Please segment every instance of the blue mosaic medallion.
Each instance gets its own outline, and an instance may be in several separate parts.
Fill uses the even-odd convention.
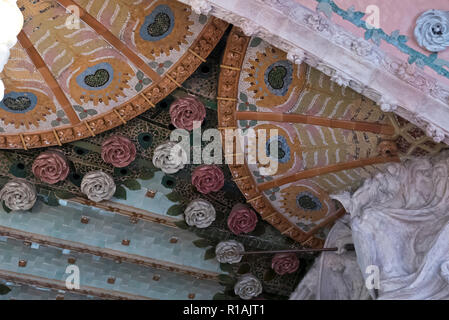
[[[276,136],[269,139],[266,144],[266,155],[269,157],[274,158],[281,163],[287,163],[290,159],[291,151],[290,153],[290,148],[288,144],[286,139],[282,136]],[[277,140],[277,157],[273,156],[271,156],[271,148],[276,149],[276,146],[274,145],[276,140]]]
[[[109,63],[105,62],[98,64],[87,69],[79,75],[77,76],[76,80],[78,84],[83,88],[89,90],[101,90],[107,88],[112,81],[114,75],[114,71],[112,67]]]
[[[296,196],[296,201],[298,208],[299,208],[306,211],[318,211],[322,209],[322,204],[320,200],[314,195],[309,192],[305,191],[300,193]]]
[[[168,6],[164,5],[159,5],[154,9],[152,13],[146,16],[145,20],[140,30],[140,36],[145,40],[155,42],[153,41],[158,41],[168,36],[173,30],[175,21],[173,12]]]
[[[293,65],[290,61],[286,60],[281,60],[283,61],[278,61],[269,66],[265,71],[264,78],[265,83],[269,90],[274,94],[278,96],[284,96],[288,91],[289,87],[292,82],[293,78]]]
[[[12,91],[4,95],[3,99],[0,103],[0,107],[5,110],[9,112],[16,113],[25,113],[30,111],[34,109],[37,104],[37,97],[33,93],[27,92],[16,92]]]

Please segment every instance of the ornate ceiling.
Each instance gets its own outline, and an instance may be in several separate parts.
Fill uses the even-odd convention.
[[[25,179],[34,192],[31,212],[9,208],[4,201],[0,207],[0,235],[8,238],[0,244],[5,255],[0,255],[0,279],[63,290],[64,284],[54,284],[63,267],[76,261],[88,270],[82,293],[104,298],[152,298],[207,299],[224,287],[221,297],[237,298],[235,277],[251,273],[266,298],[288,296],[307,270],[314,256],[298,254],[293,268],[284,274],[274,272],[272,255],[248,254],[234,263],[218,260],[217,245],[236,240],[247,251],[323,248],[331,224],[346,213],[333,194],[357,189],[365,179],[385,170],[389,163],[438,153],[448,146],[427,136],[425,131],[396,114],[381,109],[376,102],[347,86],[321,64],[301,58],[251,34],[251,25],[241,29],[215,17],[197,14],[188,6],[173,0],[57,0],[19,0],[18,4],[24,16],[24,27],[0,76],[6,87],[4,99],[0,101],[0,150],[0,179],[0,184]],[[235,162],[213,165],[214,184],[202,176],[197,164],[172,164],[169,171],[153,159],[158,148],[169,141],[171,132],[191,114],[192,104],[201,110],[202,131],[213,129],[239,129],[247,136],[253,129],[257,133],[254,141],[245,140],[242,149],[224,150],[223,160]],[[47,183],[34,167],[47,145],[64,163],[64,176]],[[92,199],[82,186],[82,180],[93,171],[108,177],[108,197]],[[269,131],[264,156],[276,163],[278,169],[272,176],[261,173],[266,166],[249,158],[262,139],[257,130]],[[123,152],[123,145],[109,147],[111,159],[117,147],[126,161],[114,161],[104,156],[105,145],[119,136],[129,152]],[[199,202],[207,208],[197,216],[186,218],[188,209]],[[201,7],[211,1],[197,1],[195,10],[206,13],[212,9]],[[50,261],[48,270],[40,270],[41,258]],[[175,102],[185,109],[175,114],[170,108]],[[269,152],[275,140],[277,144],[277,157]],[[229,140],[235,148],[236,139],[228,140],[223,133],[223,148]],[[230,223],[232,214],[241,220],[234,223]],[[18,294],[26,294],[33,289],[23,288]],[[193,182],[204,178],[206,186]],[[60,257],[59,248],[70,258]],[[43,158],[41,166],[51,166]],[[195,218],[208,220],[195,224]]]
[[[244,140],[245,165],[236,164],[238,154],[232,154],[234,164],[230,165],[234,180],[247,199],[260,214],[283,233],[302,243],[306,242],[317,247],[326,237],[325,226],[345,213],[337,201],[331,200],[330,195],[346,190],[355,190],[367,178],[384,169],[386,163],[397,162],[412,156],[420,156],[439,152],[446,145],[435,143],[420,129],[392,113],[385,113],[372,101],[350,89],[339,86],[323,73],[305,64],[297,65],[287,59],[287,54],[256,37],[247,37],[238,28],[234,28],[229,37],[221,68],[218,99],[219,103],[219,123],[221,128],[240,128],[244,132],[250,129],[258,130],[278,129],[278,135],[268,136],[267,149],[274,138],[278,141],[278,171],[269,177],[260,173],[263,164],[250,161],[250,156],[255,150],[257,144]]]
[[[18,37],[19,41],[11,51],[11,57],[1,76],[5,85],[5,96],[0,105],[0,148],[31,148],[61,144],[94,135],[122,124],[155,105],[186,80],[206,58],[218,42],[227,26],[225,22],[212,17],[201,16],[193,13],[189,7],[175,1],[140,2],[136,4],[118,0],[106,1],[45,1],[23,0],[17,2],[24,16],[24,28]],[[75,17],[79,12],[80,20]],[[77,12],[70,12],[75,7]]]

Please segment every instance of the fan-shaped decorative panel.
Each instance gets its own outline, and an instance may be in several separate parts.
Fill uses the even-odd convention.
[[[66,0],[52,1],[19,0],[18,4],[24,16],[24,27],[18,38],[18,42],[12,50],[10,59],[1,75],[5,86],[5,97],[0,103],[0,148],[33,148],[61,144],[94,135],[122,124],[153,106],[184,82],[207,57],[221,38],[228,25],[219,19],[194,14],[189,7],[172,0],[141,1],[109,0]]]
[[[340,87],[321,72],[303,63],[299,66],[288,61],[286,53],[257,38],[250,39],[234,28],[229,37],[221,68],[219,88],[219,124],[222,129],[232,128],[241,129],[243,133],[254,128],[255,140],[244,139],[242,151],[245,164],[237,164],[238,150],[234,149],[232,157],[234,163],[229,165],[235,181],[247,199],[265,220],[296,240],[314,246],[321,246],[325,237],[325,226],[346,212],[339,203],[330,198],[329,194],[356,189],[364,179],[384,169],[387,163],[400,161],[404,157],[437,152],[446,145],[433,143],[421,130],[393,114],[383,113],[376,104],[350,89]],[[259,152],[259,129],[267,133],[265,155],[270,158],[270,143],[277,139],[278,151],[276,161],[278,170],[272,175],[263,175],[260,170],[263,166],[260,162],[252,161],[249,157]],[[277,134],[271,134],[270,129],[277,129]]]

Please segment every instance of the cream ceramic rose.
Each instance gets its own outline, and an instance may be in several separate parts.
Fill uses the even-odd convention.
[[[185,222],[190,226],[194,226],[198,228],[205,228],[210,226],[215,220],[216,216],[216,212],[212,204],[206,200],[200,199],[196,199],[189,203],[187,207],[184,212]]]
[[[260,280],[252,274],[243,274],[238,280],[234,287],[234,291],[236,295],[238,295],[241,299],[248,300],[252,299],[256,297],[261,294],[263,289]]]
[[[217,244],[215,251],[217,261],[221,263],[227,263],[231,264],[240,262],[243,256],[245,250],[243,244],[240,243],[234,240],[227,241],[223,241]]]
[[[113,197],[116,190],[116,186],[114,181],[112,177],[108,174],[104,172],[100,171],[94,171],[90,172],[83,177],[81,184],[81,191],[91,200],[97,202],[104,200],[108,200]]]
[[[35,187],[30,183],[23,179],[13,179],[4,185],[4,186],[0,191],[0,200],[4,203],[6,207],[14,211],[23,210],[27,210],[31,209],[34,205],[37,199],[37,195]]]

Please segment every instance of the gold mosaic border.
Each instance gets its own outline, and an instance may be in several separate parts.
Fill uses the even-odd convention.
[[[184,55],[162,76],[160,81],[156,82],[126,103],[96,117],[91,118],[74,125],[63,126],[49,130],[30,133],[0,134],[0,149],[25,149],[37,148],[60,145],[93,136],[116,127],[123,124],[144,112],[155,105],[166,97],[188,78],[199,67],[212,51],[221,39],[228,26],[228,23],[215,17],[211,17],[199,35]]]
[[[223,57],[221,69],[219,77],[218,96],[218,114],[219,128],[224,130],[237,128],[236,109],[240,74],[250,39],[238,27],[233,27],[229,36]],[[311,233],[306,233],[276,210],[262,192],[258,190],[257,186],[246,163],[239,165],[228,165],[234,181],[241,191],[247,200],[266,222],[267,221],[282,233],[299,242],[306,246],[314,248],[322,248],[324,245],[324,240],[314,237]],[[226,153],[225,146],[225,136],[222,135],[224,152]]]

